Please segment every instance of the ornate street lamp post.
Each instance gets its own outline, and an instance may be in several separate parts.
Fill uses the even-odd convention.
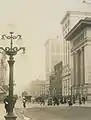
[[[10,47],[4,47],[6,48],[0,47],[1,51],[2,49],[6,54],[7,55],[9,56],[8,65],[9,63],[9,96],[8,97],[9,101],[7,102],[9,102],[8,106],[9,108],[8,113],[5,117],[6,120],[16,120],[17,117],[14,115],[13,110],[14,106],[13,108],[13,101],[14,103],[13,98],[13,85],[14,87],[13,80],[13,67],[15,60],[14,59],[14,55],[16,55],[20,50],[24,50],[22,51],[25,52],[25,47],[19,47],[21,48],[15,47],[13,47],[13,40],[17,39],[21,39],[21,35],[16,35],[18,36],[13,35],[14,33],[15,32],[10,32],[10,36],[9,34],[8,36],[4,34],[3,36],[2,34],[2,38],[0,38],[5,40],[5,38],[8,39],[10,39]]]

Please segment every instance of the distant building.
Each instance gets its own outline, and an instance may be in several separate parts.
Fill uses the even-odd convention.
[[[62,78],[63,66],[63,62],[62,61],[58,63],[54,66],[55,76],[55,85],[56,95],[60,95],[58,96],[62,95]]]
[[[22,97],[28,96],[28,92],[27,91],[23,91],[25,92],[22,92]]]
[[[50,95],[54,96],[58,96],[57,97],[62,95],[62,73],[63,65],[62,61],[58,63],[54,66],[54,72],[51,74],[50,79]]]
[[[4,52],[0,54],[0,84],[1,86],[9,84],[8,83],[7,79],[8,81],[7,76],[7,67],[6,54]]]
[[[0,86],[0,102],[3,102],[4,99],[7,94],[5,88],[4,90],[2,86]]]
[[[6,94],[7,96],[8,90],[8,84],[6,84],[7,78],[7,68],[6,55],[3,51],[1,54],[0,52],[0,101],[4,101],[3,100],[5,96]]]
[[[45,96],[46,95],[45,86],[45,82],[46,81],[37,79],[33,81],[32,80],[30,87],[30,95],[34,97]]]
[[[60,63],[61,57],[61,53],[60,55],[61,51],[61,40],[60,42],[59,37],[51,39],[49,39],[46,41],[45,46],[45,50],[46,54],[45,59],[45,65],[46,69],[45,70],[46,74],[45,72],[46,76],[46,84],[50,85],[49,84],[49,78],[51,74],[51,71],[52,73],[54,69],[54,65],[56,65],[59,61]],[[46,88],[49,89],[49,86]]]

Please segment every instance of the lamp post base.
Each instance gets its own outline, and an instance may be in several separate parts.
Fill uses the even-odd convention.
[[[16,120],[17,116],[16,117],[13,113],[12,115],[8,115],[4,116],[5,118],[5,120]]]

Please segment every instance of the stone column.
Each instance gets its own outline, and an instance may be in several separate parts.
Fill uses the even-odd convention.
[[[85,73],[84,69],[85,71],[84,58],[84,46],[81,50],[81,79],[82,91],[82,95],[86,94],[84,93],[85,87],[84,89],[85,79]]]
[[[81,85],[84,85],[85,81],[85,77],[84,79],[85,76],[84,69],[84,48],[82,48],[81,51]]]
[[[81,93],[80,92],[80,51],[77,51],[76,54],[76,84],[77,94]]]
[[[76,86],[76,53],[74,51],[73,56],[73,86]]]
[[[83,84],[85,84],[85,69],[84,56],[84,48],[83,46],[82,50],[83,62]]]
[[[81,51],[79,49],[77,53],[78,54],[77,57],[77,65],[78,69],[77,67],[78,71],[77,69],[78,79],[78,85],[80,88],[81,78]]]
[[[76,70],[76,86],[78,86],[78,52],[76,52],[76,60],[75,64]]]
[[[72,78],[72,87],[71,92],[73,93],[70,93],[75,95],[75,91],[76,83],[76,52],[73,52],[72,55],[73,60],[73,64],[72,67],[73,65]]]

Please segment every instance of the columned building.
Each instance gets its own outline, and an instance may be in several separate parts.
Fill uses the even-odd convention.
[[[72,46],[71,47],[71,53],[73,61],[73,71],[72,88],[72,94],[77,96],[77,97],[81,96],[80,97],[84,96],[90,100],[91,100],[91,54],[90,56],[91,48],[91,18],[86,18],[79,20],[79,21],[70,31],[65,37],[66,40],[70,42]]]
[[[86,50],[87,48],[84,49],[84,47],[80,47],[81,46],[81,43],[80,42],[84,41],[82,39],[87,39],[83,37],[85,36],[85,33],[84,30],[86,31],[87,30],[87,27],[85,29],[82,27],[83,26],[83,22],[82,25],[80,29],[78,24],[80,20],[83,20],[83,21],[86,20],[85,18],[88,18],[91,17],[91,13],[88,13],[88,12],[80,12],[80,11],[69,11],[65,14],[64,18],[62,19],[61,24],[62,24],[63,36],[64,37],[64,42],[66,44],[66,46],[64,45],[64,49],[65,49],[65,51],[63,51],[65,53],[64,61],[63,62],[64,64],[63,64],[63,79],[62,79],[62,83],[63,84],[62,87],[63,87],[63,90],[62,91],[63,91],[63,95],[65,96],[65,95],[72,95],[73,94],[74,95],[74,94],[78,96],[84,94],[86,96],[86,93],[87,93],[87,87],[86,87],[87,85],[85,85],[85,88],[84,87],[82,87],[82,84],[85,84],[86,77],[88,73],[86,72],[86,68],[85,68],[87,65],[84,65],[85,64],[85,62],[88,64],[88,62],[86,62],[87,60],[85,60],[85,55],[84,54],[86,54]],[[80,30],[78,31],[78,29],[77,30],[76,29],[78,27]],[[75,31],[73,35],[73,31]],[[86,37],[88,37],[87,35]],[[67,46],[69,47],[67,48]],[[66,49],[68,50],[66,51]],[[87,58],[88,59],[89,56]],[[66,61],[65,63],[64,61]],[[82,74],[84,75],[82,76]],[[81,86],[80,88],[79,86]],[[77,66],[75,67],[75,66]],[[85,89],[83,90],[83,89]],[[78,26],[77,25],[78,25]],[[85,43],[84,43],[85,44]],[[88,54],[88,53],[87,53]],[[84,58],[84,59],[83,58]],[[85,67],[84,66],[85,66]]]

